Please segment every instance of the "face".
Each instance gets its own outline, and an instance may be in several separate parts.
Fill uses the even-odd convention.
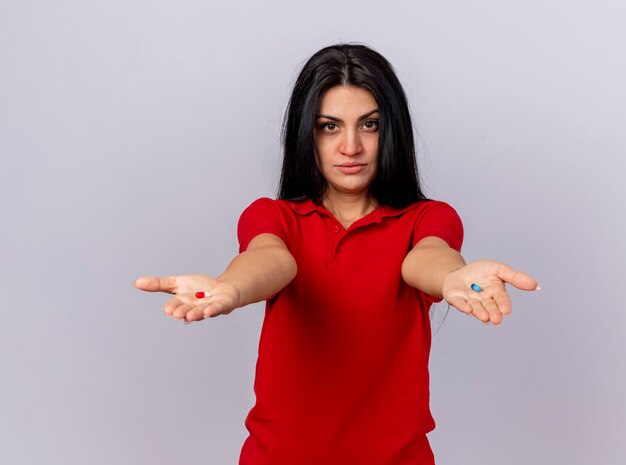
[[[318,166],[328,185],[325,197],[346,194],[367,196],[369,188],[376,174],[378,142],[379,114],[377,102],[369,91],[361,88],[345,86],[337,86],[326,91],[322,98],[316,121],[314,133],[315,147]]]

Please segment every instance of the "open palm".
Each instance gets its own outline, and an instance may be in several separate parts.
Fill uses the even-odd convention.
[[[239,306],[240,298],[240,292],[235,286],[221,282],[207,275],[179,275],[160,278],[156,277],[140,277],[133,283],[138,289],[150,292],[163,292],[176,295],[164,305],[164,314],[178,320],[190,322],[229,313]],[[206,297],[198,299],[195,294],[200,291],[206,292]]]
[[[505,264],[490,260],[476,260],[449,274],[443,280],[443,297],[448,303],[464,313],[472,315],[485,323],[500,324],[504,315],[511,314],[511,303],[505,287],[506,282],[519,289],[526,290],[539,290],[537,283],[530,275],[515,270]],[[472,284],[478,284],[482,289],[479,293],[471,289]]]

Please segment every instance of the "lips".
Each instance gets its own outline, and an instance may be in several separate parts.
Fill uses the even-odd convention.
[[[367,165],[366,164],[354,163],[343,163],[345,164],[337,165],[338,170],[344,174],[355,174],[359,173],[365,169]]]

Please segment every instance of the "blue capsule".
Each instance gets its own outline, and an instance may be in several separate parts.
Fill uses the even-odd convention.
[[[479,285],[475,284],[471,284],[471,289],[476,292],[481,292],[482,290],[482,289]]]

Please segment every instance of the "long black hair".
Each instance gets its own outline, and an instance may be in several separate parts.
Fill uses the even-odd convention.
[[[287,200],[310,199],[320,204],[327,185],[316,163],[314,144],[314,124],[323,94],[334,86],[353,86],[368,90],[374,96],[380,111],[377,164],[376,175],[368,192],[381,205],[396,208],[402,208],[426,197],[421,190],[415,154],[413,129],[405,93],[390,63],[380,54],[367,46],[355,44],[338,44],[320,49],[304,65],[295,83],[285,115],[282,132],[284,152],[278,198]]]

